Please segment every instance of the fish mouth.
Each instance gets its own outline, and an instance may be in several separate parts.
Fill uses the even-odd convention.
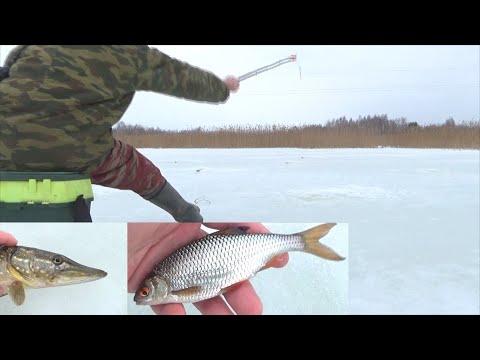
[[[139,291],[137,291],[134,296],[134,300],[137,306],[138,305],[145,305],[146,303],[143,297],[140,296]]]
[[[137,306],[138,305],[156,305],[161,304],[161,302],[157,302],[153,296],[151,295],[145,297],[140,294],[141,288],[139,288],[135,293],[133,301],[134,300]]]
[[[97,280],[106,277],[108,273],[100,269],[93,268],[85,266],[79,264],[67,269],[63,270],[58,276],[58,285],[67,285],[88,282]]]

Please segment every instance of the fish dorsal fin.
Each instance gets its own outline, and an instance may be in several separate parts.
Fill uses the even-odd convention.
[[[18,306],[23,304],[25,299],[25,291],[22,282],[18,281],[15,281],[9,286],[8,290],[10,297],[14,303]]]
[[[239,226],[237,227],[233,227],[218,231],[210,234],[211,235],[240,235],[247,234],[247,231],[251,228],[247,226]]]

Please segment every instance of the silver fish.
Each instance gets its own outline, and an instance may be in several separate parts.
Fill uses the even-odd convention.
[[[306,252],[330,260],[338,261],[346,259],[326,246],[320,243],[319,239],[325,236],[336,223],[327,223],[299,233],[289,235],[275,234],[253,234],[247,233],[248,227],[237,227],[207,235],[179,249],[156,265],[152,272],[148,275],[136,292],[133,300],[140,305],[151,305],[171,303],[186,303],[202,301],[219,295],[236,285],[256,275],[256,273],[271,266],[271,262],[274,257],[283,253],[294,251]]]
[[[0,246],[0,285],[6,290],[1,296],[9,294],[13,302],[17,305],[23,304],[25,297],[24,287],[39,288],[54,287],[82,283],[96,280],[104,277],[108,274],[101,270],[82,265],[62,255],[34,248],[19,246]]]

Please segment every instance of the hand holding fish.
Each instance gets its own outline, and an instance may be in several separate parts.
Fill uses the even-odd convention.
[[[25,300],[25,287],[30,288],[43,288],[77,284],[97,280],[106,276],[108,274],[102,270],[89,267],[78,263],[63,255],[39,249],[17,245],[17,240],[10,234],[0,231],[0,297],[9,294],[12,301],[17,305],[22,305]]]
[[[136,223],[128,223],[128,292],[135,292],[146,277],[158,262],[166,258],[176,250],[208,234],[200,228],[201,224],[197,223],[163,223],[159,224],[149,223],[140,224]],[[262,314],[262,303],[250,282],[246,281],[222,294],[224,299],[220,296],[193,303],[202,314],[233,314],[225,302],[226,301],[237,314]],[[249,226],[249,231],[257,233],[270,233],[263,225],[250,223],[248,224],[208,223],[204,226],[215,229],[222,230],[236,226]],[[159,305],[153,305],[152,308],[156,314],[185,314],[185,309],[182,303],[170,303]],[[280,254],[269,265],[273,267],[284,267],[288,261],[288,254]]]
[[[247,284],[249,280],[259,272],[272,267],[278,267],[278,257],[290,251],[296,251],[308,253],[327,260],[336,261],[341,261],[346,259],[318,240],[327,235],[337,223],[325,223],[303,231],[292,234],[274,234],[267,232],[262,232],[245,225],[238,224],[234,225],[229,224],[222,230],[197,238],[176,249],[169,255],[160,259],[138,287],[133,300],[139,305],[160,305],[193,303],[197,306],[213,299],[219,299],[222,294],[234,309],[232,302],[228,300],[227,294]],[[258,313],[257,311],[242,313]],[[239,303],[242,307],[244,302]]]
[[[17,241],[13,236],[8,233],[4,232],[0,230],[0,245],[15,246],[17,245]],[[0,296],[1,296],[5,293],[5,289],[1,286],[0,287]]]

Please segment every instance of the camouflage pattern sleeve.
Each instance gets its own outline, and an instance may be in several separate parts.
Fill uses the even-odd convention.
[[[147,47],[140,49],[137,90],[142,90],[151,91],[191,100],[214,103],[224,103],[229,97],[230,93],[222,79],[210,72],[191,65],[185,62],[172,58],[156,49]]]

